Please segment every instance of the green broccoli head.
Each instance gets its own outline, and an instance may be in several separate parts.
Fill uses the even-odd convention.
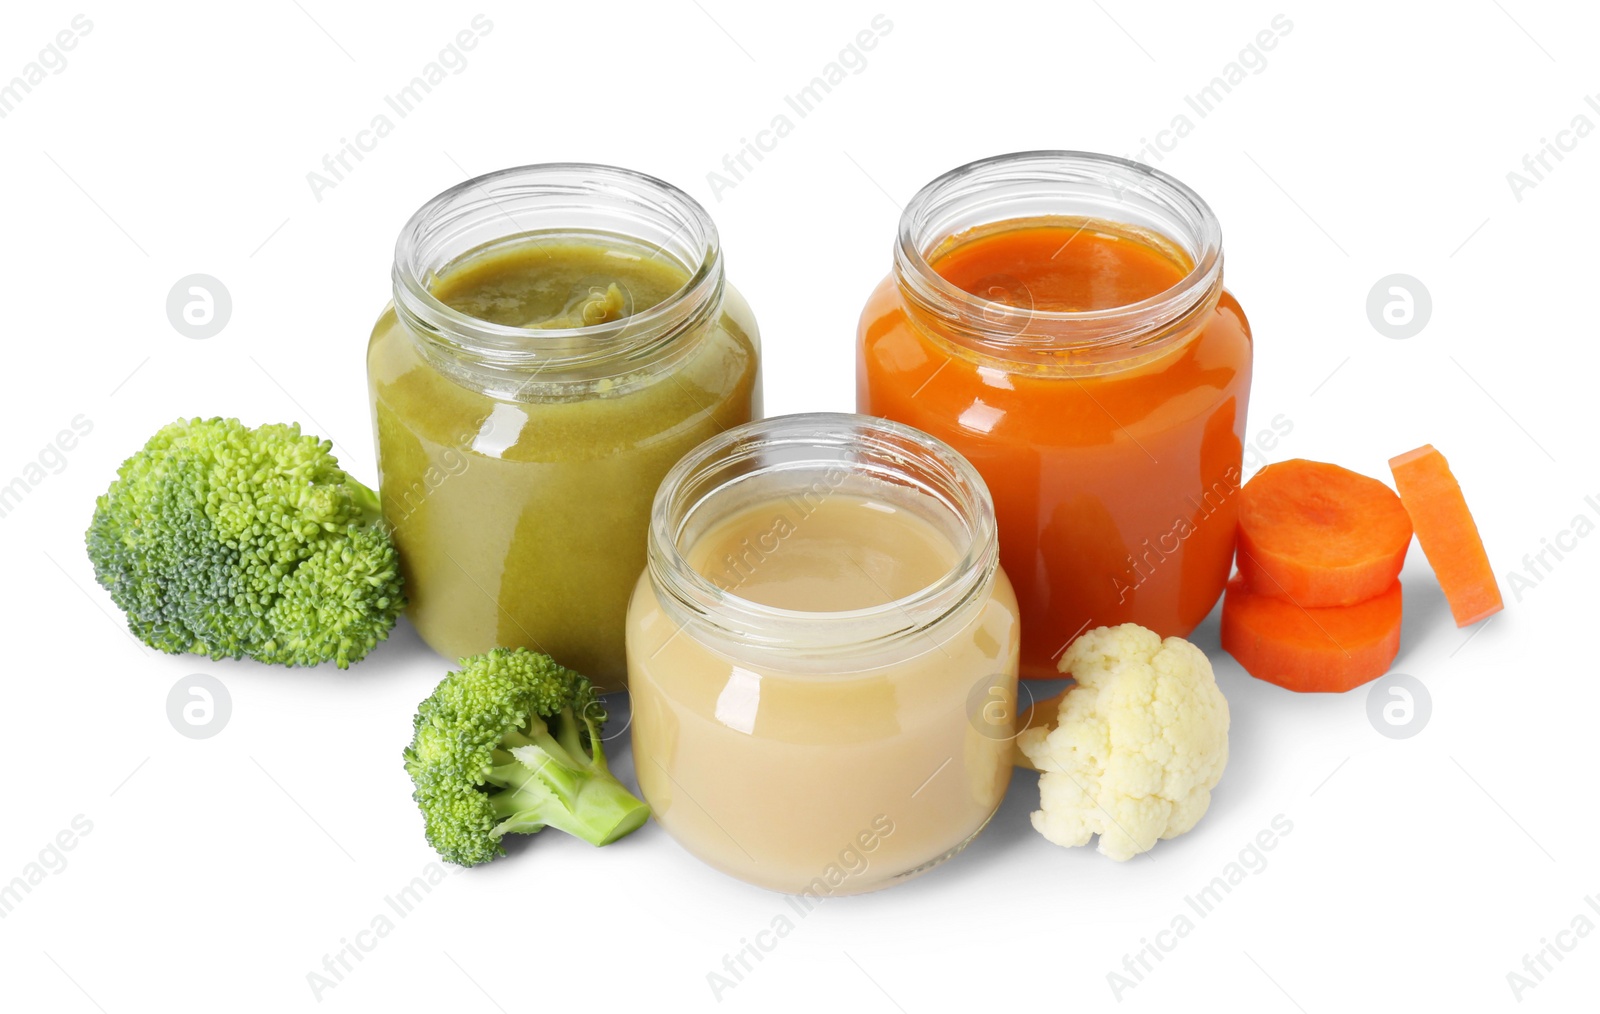
[[[462,660],[419,706],[414,721],[414,739],[404,752],[405,766],[415,785],[413,796],[423,814],[428,841],[445,860],[468,867],[504,855],[501,839],[507,833],[534,833],[550,825],[598,846],[609,844],[641,826],[649,816],[648,807],[625,789],[608,770],[599,734],[607,716],[589,680],[538,652],[498,649]]]
[[[386,638],[404,604],[397,554],[382,519],[376,494],[340,469],[328,441],[300,433],[298,425],[267,425],[252,430],[235,419],[179,420],[162,429],[120,467],[117,478],[99,499],[86,539],[96,578],[126,615],[131,631],[148,645],[166,652],[253,659],[283,665],[312,665],[331,660],[344,669]]]

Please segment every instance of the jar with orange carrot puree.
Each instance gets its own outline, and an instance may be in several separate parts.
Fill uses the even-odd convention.
[[[892,273],[871,295],[859,324],[858,410],[909,424],[950,443],[976,466],[992,492],[999,528],[1001,561],[1017,592],[1023,617],[1021,674],[1036,679],[1056,676],[1054,660],[1078,633],[1097,626],[1135,621],[1165,636],[1185,636],[1208,614],[1222,591],[1231,565],[1252,355],[1251,331],[1239,303],[1223,288],[1221,234],[1215,214],[1195,192],[1169,175],[1121,158],[1076,152],[1031,152],[994,157],[956,169],[922,188],[901,215]]]

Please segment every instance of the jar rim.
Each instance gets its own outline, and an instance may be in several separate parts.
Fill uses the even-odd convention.
[[[949,444],[910,426],[880,418],[849,413],[816,412],[780,416],[735,426],[706,440],[683,457],[663,478],[652,507],[646,570],[659,601],[677,623],[699,621],[738,644],[741,650],[799,650],[819,655],[882,646],[921,634],[972,602],[993,581],[998,568],[997,527],[991,493],[975,467]],[[770,607],[725,590],[689,563],[683,531],[693,512],[738,481],[761,474],[812,474],[828,466],[889,477],[930,497],[954,515],[968,538],[957,559],[938,579],[912,593],[869,607],[836,612]],[[721,467],[748,464],[752,467],[691,497],[685,493]],[[763,463],[759,457],[769,452],[812,452],[813,458]],[[789,494],[813,488],[796,485]]]
[[[395,308],[407,324],[434,344],[464,360],[501,370],[534,370],[546,381],[560,380],[566,372],[581,371],[583,379],[596,379],[595,368],[622,367],[707,318],[719,302],[725,285],[718,229],[702,205],[675,185],[634,170],[594,163],[563,162],[530,164],[498,170],[463,181],[428,200],[408,220],[396,240],[392,278]],[[427,276],[484,243],[477,243],[436,265],[425,264],[428,243],[445,231],[487,216],[506,219],[509,228],[495,234],[501,240],[548,231],[523,228],[517,217],[518,203],[543,201],[568,201],[573,208],[604,206],[623,219],[633,214],[644,232],[645,215],[660,219],[654,224],[696,256],[683,258],[689,277],[679,289],[659,303],[614,321],[569,328],[527,328],[489,322],[455,309],[434,296]]]
[[[954,168],[925,185],[906,205],[898,222],[894,269],[902,290],[921,308],[973,343],[989,350],[1050,353],[1142,346],[1140,338],[1187,315],[1220,288],[1222,269],[1221,225],[1209,205],[1193,189],[1169,174],[1130,159],[1076,150],[1033,150],[991,156]],[[977,210],[1003,190],[1048,202],[1076,193],[1080,199],[1134,210],[1135,202],[1142,202],[1144,215],[1161,218],[1161,227],[1151,229],[1184,250],[1193,265],[1175,285],[1144,299],[1124,305],[1087,310],[1042,310],[986,299],[949,282],[933,268],[927,253],[956,234],[939,227],[950,216]],[[1078,216],[1113,224],[1131,224],[1124,217]]]

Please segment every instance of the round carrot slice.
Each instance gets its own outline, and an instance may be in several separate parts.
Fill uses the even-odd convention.
[[[1251,592],[1287,599],[1307,609],[1351,605],[1381,595],[1398,578],[1412,537],[1412,522],[1399,497],[1380,481],[1332,464],[1296,459],[1266,466],[1242,488],[1239,498],[1238,568]]]
[[[1304,608],[1285,599],[1259,594],[1248,588],[1241,574],[1235,574],[1226,588],[1221,619],[1221,644],[1252,676],[1298,692],[1344,692],[1385,674],[1398,653],[1402,621],[1401,583],[1394,581],[1382,594],[1352,606]]]

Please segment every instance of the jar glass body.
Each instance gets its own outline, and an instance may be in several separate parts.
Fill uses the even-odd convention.
[[[679,196],[661,197],[658,181],[597,167],[533,167],[507,171],[501,185],[473,183],[491,199],[449,215],[435,207],[433,230],[453,233],[429,247],[427,235],[411,237],[434,266],[413,267],[397,254],[396,299],[379,318],[370,338],[367,360],[385,518],[392,528],[406,578],[409,618],[429,646],[451,660],[502,646],[541,650],[611,691],[625,686],[624,621],[629,594],[644,562],[649,510],[658,482],[684,453],[710,435],[760,416],[759,346],[755,320],[743,299],[722,278],[714,241],[674,224]],[[541,209],[560,227],[570,227],[582,203],[614,198],[620,189],[629,200],[656,200],[654,220],[634,207],[614,208],[596,227],[654,244],[677,226],[683,248],[670,251],[694,277],[659,319],[580,330],[481,334],[427,302],[427,280],[458,256],[498,241],[518,242],[517,222],[538,223]],[[569,206],[550,207],[550,170],[564,169],[560,191]],[[421,284],[402,287],[401,274],[418,275]]]
[[[995,553],[991,510],[976,474],[949,485],[916,473],[931,441],[905,427],[843,414],[771,419],[717,439],[722,449],[692,457],[663,483],[653,520],[650,565],[638,581],[627,621],[634,769],[657,821],[689,851],[722,872],[770,889],[815,897],[860,893],[893,884],[932,868],[960,851],[989,821],[1009,784],[1020,629],[1016,600]],[[781,498],[789,532],[811,523],[819,495],[858,496],[923,515],[961,545],[958,560],[936,585],[873,609],[833,612],[771,610],[704,584],[686,592],[682,556],[705,529],[755,496]],[[948,493],[958,486],[978,492],[972,514],[965,492]],[[697,478],[722,470],[693,491]],[[939,444],[936,454],[959,458]]]
[[[921,428],[958,449],[982,473],[995,499],[1002,562],[1014,582],[1024,618],[1022,675],[1050,679],[1063,647],[1088,628],[1134,621],[1164,636],[1186,636],[1209,613],[1223,589],[1231,566],[1253,346],[1244,310],[1221,285],[1220,234],[1199,198],[1187,217],[1160,206],[1145,208],[1129,195],[1133,180],[1175,205],[1193,197],[1184,187],[1132,163],[1067,153],[1036,153],[979,162],[929,186],[966,186],[966,194],[946,195],[943,224],[936,199],[908,206],[901,241],[920,255],[951,239],[951,220],[966,230],[1007,218],[1067,213],[1087,222],[1120,223],[1166,237],[1192,262],[1186,290],[1107,314],[1016,313],[981,300],[958,309],[919,289],[928,261],[903,250],[895,272],[874,291],[863,312],[858,335],[857,409]]]

